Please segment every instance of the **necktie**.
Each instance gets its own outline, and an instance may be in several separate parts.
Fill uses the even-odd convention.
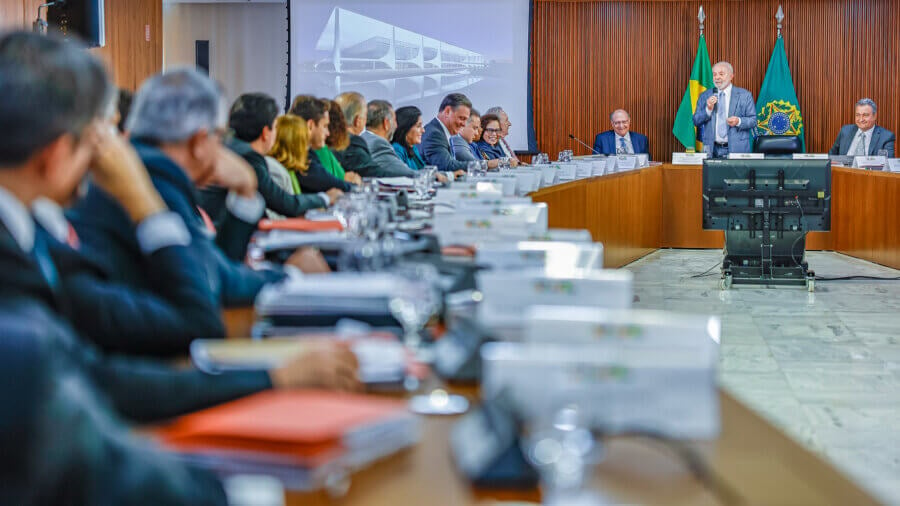
[[[725,93],[720,91],[718,99],[716,121],[716,138],[723,138],[727,139],[727,113],[725,101]]]
[[[59,279],[58,272],[54,264],[50,255],[49,250],[43,238],[40,234],[36,234],[33,248],[31,253],[40,270],[43,277],[51,289],[55,290],[58,285]]]
[[[860,131],[857,136],[857,142],[854,153],[855,156],[866,156],[865,143],[865,134]]]
[[[627,154],[627,148],[626,146],[624,137],[620,137],[619,139],[620,143],[620,147],[619,151],[623,154]]]

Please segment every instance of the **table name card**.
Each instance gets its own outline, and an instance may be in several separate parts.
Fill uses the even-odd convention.
[[[766,154],[762,153],[729,153],[728,158],[729,159],[747,160],[751,160],[764,159]]]
[[[829,159],[829,154],[825,153],[794,153],[791,157],[795,160],[825,160]]]
[[[888,169],[892,172],[900,172],[900,158],[892,158],[887,160],[888,164]]]
[[[673,165],[702,165],[703,161],[707,158],[707,153],[695,153],[673,152],[672,155],[672,161]]]
[[[638,157],[634,155],[621,155],[615,157],[616,170],[619,171],[632,170],[640,167]]]
[[[853,167],[860,168],[876,168],[881,169],[887,165],[887,161],[886,157],[882,156],[855,156],[853,162]]]

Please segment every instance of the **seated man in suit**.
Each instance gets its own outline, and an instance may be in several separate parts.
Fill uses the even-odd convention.
[[[396,117],[394,109],[389,102],[382,100],[373,100],[367,104],[367,120],[366,129],[361,136],[366,142],[373,160],[387,173],[394,177],[415,177],[417,173],[401,160],[393,148],[390,141],[396,129]]]
[[[509,131],[512,125],[507,112],[500,106],[494,106],[487,110],[486,115],[496,115],[500,121],[500,133],[498,145],[506,157],[510,158],[512,166],[516,166],[521,163],[514,151],[506,139],[509,135]]]
[[[881,151],[887,151],[887,158],[893,158],[895,154],[895,134],[877,125],[877,104],[869,98],[863,98],[855,104],[855,124],[843,126],[829,153],[833,155],[864,156],[875,156]]]
[[[341,109],[347,123],[347,131],[349,135],[349,146],[344,150],[336,151],[335,155],[345,170],[354,172],[363,177],[391,177],[399,174],[392,172],[391,167],[383,167],[373,159],[368,143],[361,135],[366,131],[367,123],[367,104],[364,97],[360,94],[355,92],[346,92],[337,96],[334,101]]]
[[[246,371],[212,375],[192,368],[174,368],[154,361],[106,355],[75,335],[65,320],[64,307],[74,302],[60,287],[59,270],[47,250],[46,236],[28,211],[40,201],[58,205],[71,198],[90,165],[94,181],[119,198],[118,206],[134,224],[140,247],[147,252],[185,247],[185,241],[193,241],[156,193],[134,151],[99,120],[104,101],[112,91],[101,62],[73,43],[26,33],[14,33],[0,37],[0,110],[5,121],[0,126],[0,302],[5,330],[14,329],[52,353],[52,357],[83,376],[110,401],[117,414],[133,421],[156,422],[270,388],[306,387],[338,380],[330,385],[356,388],[354,359],[336,345],[291,359],[287,364],[268,371]],[[114,156],[97,152],[97,144],[118,142]],[[205,130],[193,142],[198,151],[210,149],[199,144],[213,141]],[[216,117],[217,101],[207,111]],[[203,265],[194,264],[195,270],[204,271]],[[97,160],[98,156],[109,156],[109,160]],[[62,425],[61,434],[72,427]],[[39,107],[45,114],[33,114]]]
[[[626,154],[649,154],[649,145],[648,138],[642,134],[630,131],[631,119],[629,113],[621,108],[610,114],[611,129],[596,135],[593,148],[595,153],[607,155]]]
[[[701,141],[711,158],[727,158],[729,153],[750,153],[752,149],[752,136],[756,128],[757,120],[755,103],[751,93],[747,90],[732,85],[734,70],[730,63],[723,61],[715,64],[712,69],[715,88],[703,92],[698,98],[693,119],[694,125],[699,128]]]
[[[327,207],[343,193],[335,189],[327,193],[293,195],[286,192],[271,180],[266,163],[265,158],[275,141],[276,133],[274,124],[279,112],[275,99],[263,93],[250,93],[239,96],[232,106],[229,115],[229,126],[235,135],[227,141],[228,148],[246,160],[253,169],[256,176],[258,190],[264,199],[266,208],[286,217],[302,216],[309,209]],[[217,186],[211,186],[201,191],[201,205],[210,216],[218,229],[225,219],[227,190]],[[242,255],[236,259],[243,259]]]
[[[478,139],[481,126],[481,115],[477,110],[472,109],[465,126],[456,135],[451,138],[455,159],[467,162],[481,159],[480,158],[474,144]]]
[[[466,96],[460,93],[453,93],[445,96],[440,105],[438,115],[426,125],[420,150],[427,164],[436,166],[441,172],[452,172],[465,171],[467,167],[467,162],[457,160],[451,148],[450,138],[464,128],[471,112],[472,103]]]

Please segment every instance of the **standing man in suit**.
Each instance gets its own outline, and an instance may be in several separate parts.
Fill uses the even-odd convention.
[[[734,74],[733,66],[725,60],[715,64],[712,69],[715,88],[705,91],[699,96],[693,120],[695,126],[701,128],[701,140],[705,149],[712,158],[726,158],[729,153],[748,153],[752,151],[752,133],[756,128],[757,120],[755,103],[751,93],[747,90],[732,85]]]
[[[877,125],[877,104],[869,98],[863,98],[855,104],[855,125],[844,125],[841,129],[838,136],[829,153],[833,155],[864,156],[876,155],[881,150],[888,151],[888,158],[893,158],[895,153],[895,134]]]
[[[595,153],[608,155],[621,154],[649,154],[649,144],[648,139],[645,135],[630,131],[631,118],[629,113],[621,108],[610,114],[611,129],[596,135],[593,148]]]
[[[427,164],[437,166],[439,171],[450,172],[465,171],[467,167],[467,162],[457,160],[451,147],[451,138],[464,128],[471,113],[472,103],[463,93],[453,93],[444,97],[440,105],[438,115],[427,124],[421,146],[421,152]]]

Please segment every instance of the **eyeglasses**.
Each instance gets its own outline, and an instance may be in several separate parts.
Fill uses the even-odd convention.
[[[491,128],[484,129],[485,134],[486,133],[492,133],[496,134],[501,132],[503,130],[499,129]]]

